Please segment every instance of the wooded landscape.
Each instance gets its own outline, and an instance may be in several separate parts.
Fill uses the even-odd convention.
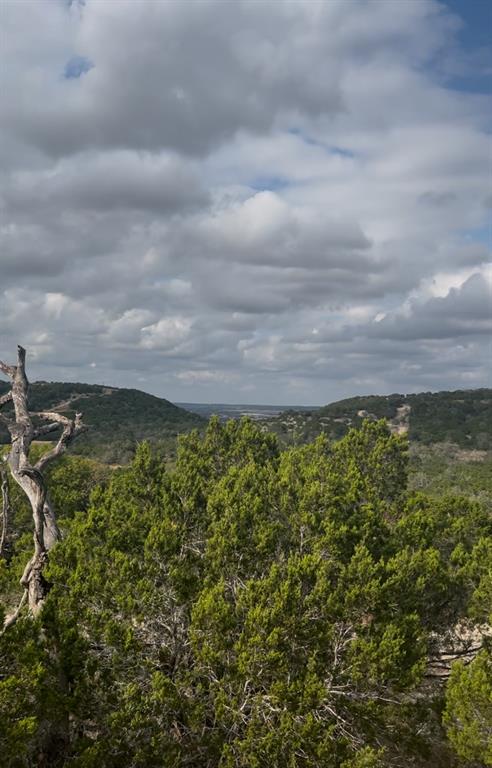
[[[490,155],[492,128],[492,3],[485,0],[0,0],[0,768],[492,768],[492,267]]]
[[[408,444],[406,435],[391,434],[384,420],[366,420],[335,443],[322,435],[310,443],[282,449],[275,435],[249,420],[221,422],[213,417],[204,432],[195,430],[179,439],[176,459],[169,463],[147,443],[140,443],[131,464],[114,470],[82,456],[60,456],[83,429],[84,418],[28,409],[24,351],[20,347],[17,365],[0,364],[11,385],[1,400],[3,418],[11,436],[2,471],[3,522],[0,579],[3,631],[0,637],[0,756],[6,768],[49,766],[279,768],[457,767],[492,765],[491,615],[492,611],[492,522],[489,510],[475,500],[445,495],[435,498],[408,488]],[[62,431],[54,443],[37,442],[38,436]]]

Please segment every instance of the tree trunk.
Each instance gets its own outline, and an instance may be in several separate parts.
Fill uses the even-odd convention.
[[[85,429],[78,413],[73,420],[56,412],[45,412],[31,413],[28,409],[28,382],[25,371],[25,349],[18,347],[17,365],[13,366],[0,362],[0,369],[12,382],[10,393],[0,396],[0,408],[13,405],[14,418],[8,417],[0,412],[0,418],[6,423],[11,439],[11,447],[6,460],[12,477],[28,498],[32,510],[34,551],[24,570],[21,580],[23,594],[17,609],[4,619],[3,633],[14,624],[26,603],[31,615],[35,617],[40,614],[51,586],[44,576],[50,550],[61,537],[53,508],[50,502],[43,472],[44,468],[66,450],[67,445]],[[42,746],[37,758],[37,766],[62,766],[69,742],[69,715],[66,707],[62,707],[58,719],[41,723]],[[60,641],[56,622],[47,636],[43,630],[43,638],[59,672],[58,682],[59,694],[62,699],[67,696],[69,686],[60,657]],[[31,445],[35,438],[61,429],[61,433],[55,445],[49,450],[33,465],[29,456]],[[9,530],[11,512],[7,479],[2,470],[2,506],[3,510],[0,553],[3,557]],[[36,426],[38,420],[46,423],[40,427]]]
[[[7,474],[1,467],[0,470],[1,491],[2,501],[2,523],[0,537],[0,558],[9,559],[10,553],[10,542],[12,522],[12,512]]]
[[[25,493],[31,505],[34,527],[33,533],[34,545],[33,555],[25,568],[21,581],[25,592],[18,610],[6,620],[4,628],[15,621],[19,611],[26,599],[31,613],[36,617],[42,608],[50,587],[43,574],[48,558],[49,551],[60,538],[60,533],[54,512],[48,497],[46,485],[42,471],[48,463],[63,453],[70,442],[85,429],[81,421],[81,414],[76,414],[74,420],[56,412],[43,412],[31,413],[28,408],[28,382],[25,370],[25,350],[19,346],[18,350],[17,365],[13,366],[0,362],[0,370],[11,379],[12,384],[10,392],[0,397],[0,407],[12,404],[14,409],[14,419],[0,415],[6,423],[11,437],[11,449],[7,457],[7,461],[12,477]],[[32,442],[36,437],[61,429],[62,433],[55,446],[42,456],[34,466],[30,461],[29,454]],[[41,427],[34,427],[33,416],[48,423]],[[4,524],[6,518],[4,502]]]

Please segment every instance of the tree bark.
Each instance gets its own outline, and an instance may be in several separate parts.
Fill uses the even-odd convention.
[[[20,583],[26,591],[22,601],[26,600],[30,611],[35,617],[41,611],[50,586],[44,577],[43,572],[47,563],[49,551],[60,538],[60,533],[53,508],[49,500],[43,471],[48,464],[63,453],[71,441],[85,430],[81,414],[76,414],[74,420],[55,412],[30,412],[28,408],[28,393],[29,385],[25,370],[26,351],[19,345],[16,366],[11,366],[0,361],[0,371],[10,378],[12,383],[10,392],[0,398],[0,407],[13,404],[14,419],[0,414],[7,425],[11,439],[11,447],[6,460],[14,480],[22,489],[29,500],[32,511],[34,528],[33,532],[34,552],[26,566]],[[29,453],[33,441],[36,437],[61,429],[61,434],[55,446],[41,457],[34,466],[29,459]],[[37,428],[34,424],[33,417],[49,423]],[[13,623],[11,616],[6,618],[6,625]]]
[[[0,466],[1,495],[2,497],[2,523],[0,537],[0,558],[7,559],[9,558],[10,550],[10,541],[12,521],[12,512],[7,474]]]

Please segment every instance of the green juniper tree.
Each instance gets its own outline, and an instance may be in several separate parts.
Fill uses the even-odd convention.
[[[366,423],[333,446],[324,439],[280,453],[275,439],[249,420],[224,424],[213,419],[204,437],[195,432],[181,439],[175,468],[169,472],[146,444],[141,445],[131,466],[114,473],[107,487],[94,490],[88,509],[75,513],[66,538],[52,549],[46,574],[53,586],[36,621],[24,616],[0,640],[0,750],[7,768],[39,766],[46,721],[67,719],[70,737],[48,766],[155,768],[414,768],[480,766],[487,760],[487,674],[483,653],[484,604],[491,592],[482,555],[490,551],[491,519],[477,504],[461,499],[434,500],[406,491],[406,444],[381,422]],[[445,719],[450,742],[441,723],[447,678],[455,657],[472,663],[451,673]],[[63,696],[55,681],[65,679]],[[478,713],[472,708],[479,690]]]

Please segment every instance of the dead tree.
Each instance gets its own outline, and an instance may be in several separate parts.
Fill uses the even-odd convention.
[[[0,479],[2,503],[1,514],[0,550],[0,558],[7,559],[9,554],[10,537],[12,520],[12,512],[7,474],[4,469],[0,465]]]
[[[54,510],[50,501],[43,472],[47,465],[65,451],[69,443],[85,430],[80,412],[72,419],[55,412],[30,412],[28,408],[28,382],[25,371],[25,350],[19,345],[16,365],[8,365],[0,360],[0,369],[11,381],[11,390],[0,397],[0,408],[13,405],[13,415],[0,413],[10,433],[10,450],[5,458],[13,479],[22,488],[28,499],[32,510],[34,529],[34,552],[26,566],[21,579],[21,584],[24,590],[20,604],[13,614],[5,618],[4,629],[14,623],[26,601],[33,616],[39,615],[50,587],[43,575],[50,549],[61,538]],[[61,429],[61,433],[55,445],[34,464],[30,463],[29,454],[33,440]]]

